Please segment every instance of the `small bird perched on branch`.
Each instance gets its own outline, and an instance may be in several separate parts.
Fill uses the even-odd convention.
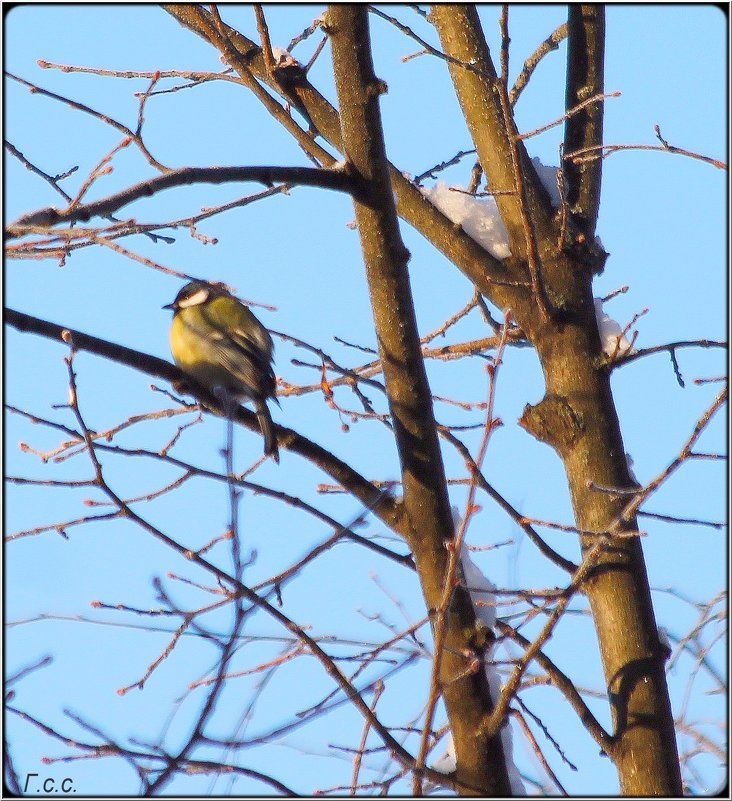
[[[275,399],[275,378],[272,365],[274,347],[270,334],[250,310],[221,285],[194,280],[182,288],[172,303],[164,306],[174,311],[170,334],[171,352],[178,367],[198,383],[223,400],[230,416],[234,409],[234,404],[244,400],[253,402],[264,440],[264,453],[279,463],[279,454],[271,415],[266,402],[269,397]]]

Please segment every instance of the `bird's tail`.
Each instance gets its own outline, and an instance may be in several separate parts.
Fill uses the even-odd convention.
[[[264,438],[264,452],[267,457],[271,455],[275,462],[279,463],[279,454],[277,441],[274,429],[274,424],[269,410],[264,400],[256,400],[255,405],[256,413],[262,434]]]

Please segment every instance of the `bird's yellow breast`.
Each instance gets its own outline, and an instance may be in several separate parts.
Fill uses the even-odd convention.
[[[223,366],[218,361],[214,345],[198,334],[192,331],[184,322],[180,315],[176,315],[173,320],[170,332],[170,342],[171,352],[176,363],[183,372],[189,375],[206,388],[213,390],[217,385],[234,390],[240,390],[240,382]]]

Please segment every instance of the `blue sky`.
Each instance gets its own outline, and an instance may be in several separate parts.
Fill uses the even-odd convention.
[[[68,541],[51,532],[14,541],[5,548],[5,621],[35,620],[6,632],[7,674],[50,653],[54,663],[19,682],[15,704],[71,736],[94,739],[63,713],[69,708],[115,738],[157,742],[164,728],[166,748],[176,747],[202,694],[185,688],[215,663],[216,650],[188,636],[139,692],[114,692],[139,678],[164,646],[175,621],[93,610],[92,600],[158,609],[153,577],[161,577],[180,607],[203,602],[188,586],[165,577],[168,572],[211,583],[128,521],[70,526]],[[605,160],[599,234],[610,256],[594,295],[630,286],[605,309],[623,325],[646,306],[636,345],[641,348],[685,339],[726,339],[726,173],[695,160],[659,152],[627,151]],[[256,312],[266,325],[318,345],[343,364],[357,364],[360,357],[332,338],[375,346],[353,209],[347,197],[302,187],[199,224],[200,232],[219,241],[206,245],[180,228],[169,246],[133,236],[122,243],[144,257],[192,275],[228,282],[245,298],[277,307]],[[726,19],[712,6],[618,5],[607,11],[606,89],[623,95],[606,103],[605,142],[653,144],[656,123],[670,143],[725,161],[727,148]],[[134,128],[144,79],[128,80],[39,68],[38,61],[121,70],[221,70],[216,54],[156,6],[16,6],[5,18],[5,67],[16,75],[104,112]],[[17,260],[5,263],[5,305],[167,359],[169,314],[160,307],[174,298],[181,281],[102,248],[77,251],[66,262]],[[241,86],[221,82],[149,99],[143,131],[148,148],[168,166],[232,164],[308,164],[300,150]],[[416,580],[388,561],[343,543],[316,561],[285,592],[284,611],[319,634],[378,641],[386,631],[374,614],[400,627],[424,615]],[[721,387],[692,380],[724,374],[727,364],[720,350],[688,349],[677,354],[687,387],[678,387],[667,354],[643,358],[615,372],[613,387],[626,447],[640,482],[648,482],[672,460]],[[372,19],[376,71],[390,86],[382,101],[388,156],[413,176],[471,146],[443,62],[425,57],[400,60],[420,48],[381,20]],[[540,400],[544,385],[533,353],[509,350],[499,380],[496,412],[505,423],[491,441],[485,475],[527,516],[571,523],[564,472],[556,456],[515,424],[525,405]],[[5,79],[5,138],[50,175],[80,166],[64,186],[73,196],[97,162],[121,141],[120,132]],[[697,619],[698,609],[664,591],[668,586],[701,603],[727,586],[726,549],[723,531],[644,520],[644,545],[659,623],[681,637]],[[277,775],[301,793],[350,780],[350,758],[328,746],[357,744],[362,721],[345,706],[273,745],[252,747],[239,756],[242,763]],[[338,415],[316,394],[283,398],[274,418],[329,448],[370,478],[396,479],[399,464],[387,431],[375,423],[354,422],[344,434]],[[5,328],[5,402],[71,427],[67,400],[66,353],[59,344]],[[242,504],[244,550],[257,550],[247,578],[252,584],[282,569],[331,533],[322,523],[249,493]],[[101,431],[131,416],[172,406],[145,375],[81,352],[76,359],[80,401],[91,427]],[[482,497],[483,510],[470,529],[470,542],[484,546],[512,538],[514,544],[474,557],[501,587],[551,587],[563,580],[499,510]],[[138,779],[121,760],[92,760],[44,767],[38,759],[69,751],[10,715],[5,719],[18,771],[72,774],[80,793],[136,793]],[[177,492],[139,506],[140,514],[195,548],[222,531],[228,518],[226,487],[198,478]],[[427,243],[404,223],[419,329],[428,333],[468,301],[473,288]],[[572,793],[615,793],[615,773],[547,687],[527,695],[572,760],[584,768],[575,775],[552,753],[553,766]],[[726,517],[725,471],[719,462],[696,461],[681,468],[646,506],[651,511],[719,521]],[[333,688],[315,661],[300,659],[280,670],[267,685],[248,733],[268,731]],[[84,456],[45,466],[17,443],[45,451],[59,445],[64,435],[5,413],[5,469],[9,475],[61,480],[90,478],[91,466]],[[91,490],[8,485],[4,528],[11,533],[104,511],[83,505]],[[327,477],[298,457],[283,452],[281,465],[264,464],[254,480],[306,499],[344,523],[360,512],[355,501],[314,491]],[[557,118],[564,108],[565,45],[545,59],[517,105],[517,123],[524,132]],[[171,190],[123,211],[141,221],[163,221],[258,191],[248,185]],[[602,681],[591,625],[579,615],[560,626],[549,649],[564,666],[583,663],[577,682],[597,689]],[[511,8],[512,74],[567,13],[560,5]],[[107,477],[121,496],[134,497],[175,479],[180,472],[147,458],[106,458]],[[5,218],[61,201],[50,186],[5,155]],[[427,661],[395,676],[379,706],[394,726],[418,714],[426,695]],[[432,392],[476,401],[486,397],[485,373],[476,362],[429,363]],[[209,418],[187,431],[173,453],[204,468],[222,471],[223,423]],[[154,174],[132,145],[114,156],[114,172],[94,183],[88,198],[100,197]],[[272,42],[283,47],[320,13],[321,6],[267,7]],[[159,450],[186,417],[141,423],[114,438],[123,447]],[[314,357],[276,338],[276,374],[290,383],[316,383],[318,371],[291,364]],[[217,711],[220,736],[231,734],[256,679],[240,679]],[[240,778],[233,786],[201,776],[173,782],[170,791],[260,793],[262,786]],[[725,706],[707,690],[700,670],[690,717],[721,720]],[[561,125],[527,142],[530,154],[557,165]],[[236,434],[236,457],[244,468],[260,454],[260,438],[243,429]],[[334,103],[328,46],[309,75],[315,86]],[[260,639],[241,648],[242,666],[271,658],[282,645]],[[682,658],[669,676],[676,712],[680,711],[692,662]],[[720,413],[703,435],[700,450],[726,451],[725,417]],[[224,20],[257,38],[251,7],[222,7]],[[453,330],[450,342],[487,335],[474,312]],[[286,634],[260,613],[244,629],[251,636],[279,638]],[[724,775],[712,759],[698,758],[701,780],[712,789]],[[546,538],[567,557],[578,557],[573,535],[549,532]],[[526,776],[543,775],[519,737],[515,757]],[[493,52],[500,43],[495,8],[480,10]],[[466,184],[472,164],[469,158],[440,175],[448,183]],[[439,421],[467,422],[464,411],[438,402]],[[403,21],[430,36],[413,11],[390,7]],[[464,475],[460,458],[445,448],[448,475]],[[294,52],[306,61],[319,38],[312,37]],[[370,518],[362,533],[384,536],[383,526]],[[225,630],[229,615],[218,612],[207,623]],[[709,658],[724,669],[723,640]],[[453,504],[465,504],[464,486],[451,489]],[[464,442],[477,448],[480,432],[466,432]],[[591,703],[604,722],[604,702]],[[345,391],[336,398],[353,407]]]

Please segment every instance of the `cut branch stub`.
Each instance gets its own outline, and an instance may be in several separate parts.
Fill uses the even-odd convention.
[[[539,440],[552,446],[558,453],[562,454],[573,448],[576,443],[583,434],[586,428],[583,414],[574,408],[566,398],[553,395],[548,395],[536,405],[526,405],[518,424]]]

